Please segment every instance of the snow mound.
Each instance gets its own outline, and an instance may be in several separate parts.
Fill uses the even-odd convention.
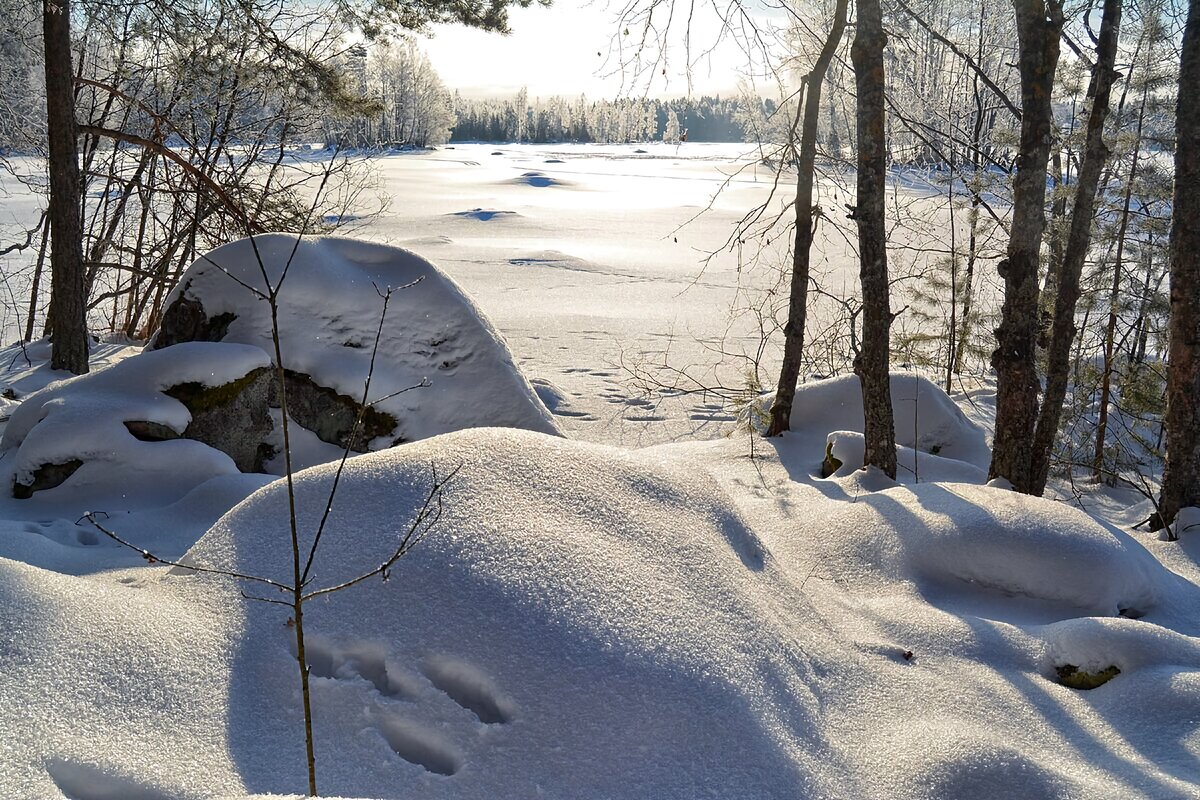
[[[472,219],[486,222],[495,219],[512,219],[522,217],[519,213],[513,211],[501,210],[489,210],[481,208],[457,212],[452,212],[449,216]]]
[[[896,441],[903,459],[903,447],[987,471],[991,456],[984,431],[967,417],[952,399],[940,387],[920,375],[905,373],[891,373],[890,382]],[[864,421],[860,382],[854,374],[802,383],[797,386],[790,418],[791,430],[786,438],[802,440],[805,447],[811,446],[813,438],[825,443],[832,433],[862,433]],[[775,392],[760,395],[742,414],[745,420],[757,428],[766,429]],[[852,456],[856,446],[852,437],[843,437],[846,456]],[[974,475],[976,470],[968,470],[965,474]],[[922,455],[920,464],[928,461]],[[856,466],[861,466],[861,455]]]
[[[52,346],[49,338],[26,343],[19,343],[0,349],[0,430],[17,405],[30,395],[56,381],[71,378],[71,373],[49,369]],[[91,343],[89,355],[89,367],[94,371],[110,365],[138,352],[141,348],[130,346],[129,342],[114,342],[110,343]]]
[[[899,541],[899,555],[906,572],[933,584],[959,580],[977,588],[1064,604],[1089,613],[1114,616],[1121,612],[1141,614],[1159,605],[1174,584],[1173,576],[1130,536],[1100,523],[1068,505],[992,488],[965,484],[923,484],[886,490],[859,499],[886,519]]]
[[[890,385],[897,445],[973,465],[986,470],[990,462],[990,453],[983,430],[969,421],[957,405],[940,387],[923,377],[915,374],[892,373]],[[856,375],[847,375],[798,385],[790,419],[792,431],[818,435],[822,438],[834,431],[863,432],[863,410],[860,383]],[[773,398],[772,394],[762,398],[767,411]]]
[[[602,274],[611,274],[601,265],[583,258],[555,250],[543,250],[508,259],[508,263],[514,266],[523,266]]]
[[[982,484],[987,482],[987,472],[985,468],[953,459],[943,457],[897,444],[897,482],[904,484],[922,482],[960,482]],[[862,433],[854,431],[834,431],[827,438],[827,453],[840,464],[832,474],[836,477],[847,477],[863,466],[865,459],[865,440]]]
[[[168,308],[199,302],[210,327],[203,335],[254,345],[273,353],[269,306],[245,287],[263,290],[263,269],[273,286],[287,270],[280,296],[279,323],[285,369],[358,404],[374,357],[370,398],[373,410],[394,419],[390,433],[377,432],[389,426],[386,418],[378,424],[371,450],[467,427],[500,425],[557,433],[557,426],[515,364],[502,338],[457,284],[424,258],[400,248],[335,237],[302,239],[286,234],[268,234],[227,244],[196,260],[167,301]],[[380,291],[396,289],[380,332],[383,303]],[[333,431],[322,439],[339,444],[344,432]],[[168,344],[163,329],[150,347]],[[373,350],[377,331],[380,337],[377,355]],[[324,401],[319,388],[313,402]]]
[[[539,171],[531,171],[503,182],[507,185],[523,185],[538,188],[544,188],[558,186],[571,186],[570,182],[547,175]]]
[[[170,504],[211,478],[239,472],[230,456],[199,442],[189,440],[145,441],[136,437],[126,423],[151,423],[182,435],[192,417],[183,403],[161,392],[169,388],[192,382],[207,387],[223,386],[271,363],[263,351],[254,346],[192,343],[171,349],[128,358],[95,372],[55,382],[29,396],[13,413],[0,441],[0,473],[12,483],[30,485],[39,469],[49,465],[79,464],[60,485],[37,492],[29,501],[60,513],[64,502],[72,508],[108,507],[114,502],[124,510]]]
[[[149,590],[141,583],[146,573],[127,572],[121,582],[64,576],[0,557],[0,629],[5,631],[0,653],[0,708],[4,709],[0,755],[0,796],[30,800],[126,798],[130,800],[191,800],[244,790],[234,764],[229,761],[228,688],[230,644],[238,629],[238,619],[162,590]]]
[[[1084,671],[1095,673],[1115,664],[1124,675],[1139,670],[1190,670],[1200,678],[1200,640],[1162,627],[1124,618],[1083,618],[1057,622],[1040,629],[1046,645],[1044,666],[1049,676],[1058,667],[1069,663]],[[1188,700],[1200,711],[1200,692],[1194,691]]]
[[[806,614],[803,599],[776,608],[782,577],[756,536],[742,522],[719,486],[702,472],[670,460],[513,430],[477,428],[357,458],[348,463],[315,568],[319,585],[334,585],[378,564],[406,530],[429,490],[432,468],[460,470],[444,494],[444,516],[418,549],[395,566],[390,583],[375,581],[309,604],[304,623],[315,638],[317,752],[326,792],[377,797],[653,797],[660,798],[829,796],[818,765],[832,760],[814,726],[815,700],[805,681],[812,669],[798,643],[779,626],[778,617]],[[260,721],[245,759],[283,759],[301,776],[300,749],[292,737],[296,695],[286,676],[294,668],[281,615],[253,609],[241,656],[246,685],[235,685],[239,718]],[[290,575],[284,492],[277,483],[252,496],[222,519],[187,556],[189,561],[280,577]],[[326,465],[301,473],[296,479],[302,530],[311,536],[334,472]]]

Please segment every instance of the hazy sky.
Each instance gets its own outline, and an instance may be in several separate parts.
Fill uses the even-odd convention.
[[[619,48],[624,44],[627,56],[636,50],[641,29],[631,24],[627,35],[617,20],[619,5],[581,0],[556,0],[553,6],[512,10],[510,20],[513,34],[505,36],[452,26],[439,26],[421,43],[446,85],[468,96],[510,96],[525,85],[531,98],[557,95],[576,97],[582,93],[594,98],[622,95],[677,96],[689,94],[681,17],[674,22],[678,30],[670,36],[666,62],[638,77],[630,69],[622,69]],[[691,93],[731,95],[749,73],[747,56],[735,42],[725,39],[709,54],[721,27],[712,8],[698,4],[692,26]]]

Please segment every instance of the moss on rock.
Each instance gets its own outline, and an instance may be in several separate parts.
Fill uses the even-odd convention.
[[[1087,672],[1072,664],[1064,664],[1056,668],[1059,683],[1070,688],[1081,690],[1088,690],[1096,688],[1106,683],[1122,672],[1117,666],[1111,665],[1105,669],[1095,672]]]

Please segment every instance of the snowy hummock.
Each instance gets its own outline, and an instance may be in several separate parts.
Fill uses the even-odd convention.
[[[140,421],[160,424],[181,435],[192,418],[185,405],[161,391],[190,381],[211,387],[222,386],[270,363],[265,352],[254,346],[205,343],[190,343],[168,350],[139,354],[88,374],[55,382],[27,397],[13,412],[0,441],[0,476],[1,494],[8,494],[13,481],[28,482],[40,466],[78,460],[84,462],[65,482],[22,502],[37,507],[40,515],[80,513],[86,510],[122,511],[170,504],[209,479],[239,472],[230,457],[202,443],[183,439],[151,442],[138,440],[123,423]]]
[[[813,797],[1183,797],[1200,776],[1195,712],[1200,708],[1200,591],[1164,568],[1135,541],[1063,505],[986,487],[930,483],[865,492],[855,478],[813,479],[769,447],[751,461],[736,440],[667,446],[632,452],[511,429],[471,429],[348,461],[316,565],[314,588],[338,583],[377,565],[409,526],[434,478],[456,468],[437,527],[390,574],[306,606],[321,787],[330,796],[397,798],[570,797],[574,798]],[[32,797],[54,797],[65,776],[99,776],[132,796],[196,797],[301,791],[304,778],[299,699],[286,608],[244,600],[233,582],[177,569],[135,572],[137,589],[106,583],[106,592],[164,601],[135,632],[118,600],[72,609],[78,630],[51,629],[61,647],[88,648],[89,637],[105,630],[106,643],[88,669],[120,673],[144,651],[158,654],[130,677],[140,692],[134,719],[103,742],[78,738],[57,704],[81,704],[85,719],[129,717],[126,694],[96,694],[26,643],[19,657],[39,684],[0,679],[0,701],[29,708],[0,767],[0,782]],[[185,557],[188,562],[286,579],[290,572],[286,494],[280,481],[254,494],[215,525]],[[15,580],[6,608],[58,608],[84,589],[79,582],[1,560]],[[301,532],[308,540],[324,507],[336,467],[326,464],[296,477]],[[1055,671],[1066,663],[1085,669],[1120,668],[1117,678],[1087,693],[1057,685]],[[161,754],[192,748],[177,766],[147,770],[142,737],[162,736]],[[173,714],[203,690],[206,705],[179,728]],[[195,784],[199,765],[208,765],[206,783]],[[194,643],[179,631],[201,629]]]
[[[273,353],[269,305],[246,287],[265,292],[263,269],[273,287],[287,270],[279,295],[279,324],[284,366],[358,402],[374,356],[375,364],[368,401],[400,421],[393,437],[380,437],[373,447],[390,446],[394,440],[411,441],[466,427],[497,425],[557,433],[557,425],[515,365],[501,336],[457,284],[426,259],[400,248],[335,237],[298,239],[290,234],[268,234],[227,244],[201,257],[191,266],[166,302],[168,307],[182,294],[201,301],[207,315],[235,314],[224,341],[251,344]],[[375,341],[384,307],[380,292],[394,290],[375,353]]]

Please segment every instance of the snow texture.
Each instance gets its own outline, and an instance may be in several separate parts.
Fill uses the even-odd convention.
[[[314,572],[318,587],[375,566],[407,527],[428,490],[431,466],[462,469],[446,490],[443,520],[385,582],[375,579],[307,607],[322,793],[381,798],[817,798],[822,799],[1195,798],[1200,780],[1200,541],[1183,529],[1179,543],[1123,531],[1150,514],[1135,493],[1088,486],[1081,500],[1094,515],[983,485],[992,386],[961,396],[969,423],[933,385],[906,375],[893,378],[902,466],[897,480],[853,467],[817,478],[827,445],[848,458],[861,438],[859,387],[852,377],[801,385],[791,433],[769,440],[739,436],[697,442],[734,428],[728,408],[689,395],[645,397],[622,383],[616,363],[669,350],[678,363],[700,363],[712,341],[740,344],[719,313],[737,285],[733,266],[715,259],[700,281],[692,255],[719,250],[732,224],[773,185],[774,175],[721,174],[731,161],[713,146],[656,147],[632,160],[629,147],[475,147],[371,162],[399,191],[391,215],[366,228],[370,235],[426,249],[481,300],[562,424],[576,437],[625,444],[677,440],[681,443],[633,451],[513,430],[470,429],[351,459]],[[286,608],[243,599],[241,585],[150,565],[80,523],[74,494],[37,506],[0,496],[0,797],[149,800],[261,796],[304,789],[300,696]],[[288,574],[284,488],[263,476],[224,474],[198,485],[175,503],[110,516],[111,528],[166,555]],[[35,342],[28,363],[12,348],[3,380],[19,401],[59,376],[35,363],[49,347]],[[298,475],[302,531],[309,535],[327,499],[330,465]],[[1064,666],[1121,672],[1089,692],[1058,684]],[[824,239],[822,256],[852,280],[853,254]],[[331,339],[331,351],[292,343],[317,361],[340,348],[331,319],[310,331]],[[702,225],[671,232],[728,179]],[[561,182],[540,187],[510,180],[533,168]],[[93,363],[119,360],[130,348],[94,345]],[[104,508],[147,487],[118,481]],[[492,399],[481,383],[460,392],[475,407]],[[310,292],[304,301],[335,313],[340,302]],[[304,439],[304,460],[323,461],[323,448]],[[357,331],[378,318],[345,311]],[[1189,510],[1178,526],[1200,522]]]

